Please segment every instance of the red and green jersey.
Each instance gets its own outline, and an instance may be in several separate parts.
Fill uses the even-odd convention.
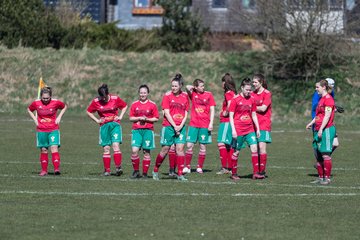
[[[116,116],[118,116],[118,112],[119,108],[121,110],[127,106],[126,102],[125,102],[119,97],[115,95],[110,95],[109,93],[109,101],[107,102],[103,102],[98,100],[98,98],[93,99],[89,106],[88,105],[87,111],[91,113],[97,112],[100,118],[102,118],[104,121],[100,124],[101,126],[109,122],[113,122]],[[119,123],[120,123],[120,120],[115,121]]]
[[[194,91],[193,91],[189,97],[190,97],[192,104],[190,121],[189,126],[200,128],[208,128],[210,121],[210,107],[216,105],[214,98],[211,92],[205,91],[202,93],[198,93]]]
[[[55,123],[56,118],[57,110],[62,109],[66,106],[65,105],[62,101],[56,99],[52,99],[49,103],[45,105],[41,100],[36,100],[30,104],[28,108],[31,112],[36,111],[37,113],[37,118],[38,122],[37,131],[42,132],[51,132],[59,129],[59,125]]]
[[[134,102],[133,102],[130,108],[130,111],[129,116],[132,117],[142,117],[151,118],[156,117],[154,118],[159,118],[159,115],[157,107],[155,103],[149,100],[144,101],[146,102],[140,102],[142,101],[138,100]],[[132,128],[133,129],[149,129],[153,130],[154,128],[154,123],[152,122],[148,122],[142,123],[139,121],[133,123]]]
[[[234,123],[236,131],[238,136],[242,136],[255,131],[252,116],[252,112],[256,112],[256,108],[255,99],[251,96],[247,98],[242,97],[244,96],[239,95],[238,96],[232,99],[230,104],[229,111],[234,113]]]
[[[252,95],[253,96],[255,100],[256,106],[260,106],[264,105],[267,106],[267,110],[264,112],[257,112],[257,116],[259,124],[260,130],[271,131],[271,121],[272,107],[271,92],[266,89],[264,89],[261,93],[253,92]]]
[[[223,111],[226,111],[227,110],[228,102],[232,100],[234,98],[235,94],[233,91],[230,90],[228,91],[224,94],[224,100],[222,106],[222,111],[220,113],[220,120],[221,124],[223,122],[229,122],[229,117],[227,116],[228,117],[223,116]]]
[[[176,125],[180,125],[185,116],[185,114],[189,109],[189,105],[188,94],[184,92],[179,93],[181,94],[175,95],[171,92],[167,92],[164,96],[162,102],[162,108],[163,110],[168,109],[172,118]],[[165,116],[162,125],[165,126],[172,126],[169,122]]]
[[[318,104],[316,109],[315,124],[315,130],[317,131],[319,130],[324,119],[326,110],[327,108],[331,108],[332,110],[329,121],[325,127],[326,128],[328,128],[334,125],[335,105],[335,103],[333,98],[329,93],[321,98]]]

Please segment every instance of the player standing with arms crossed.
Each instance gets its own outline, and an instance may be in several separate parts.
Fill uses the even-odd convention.
[[[229,120],[229,113],[228,109],[232,100],[236,94],[236,86],[234,81],[232,77],[228,72],[221,79],[222,83],[222,87],[224,90],[224,99],[221,110],[220,115],[220,122],[218,130],[218,135],[217,142],[222,168],[217,174],[226,174],[231,173],[232,165],[232,155],[235,150],[231,147],[232,139],[232,132]]]
[[[68,107],[61,101],[56,99],[52,99],[52,90],[49,86],[41,89],[40,94],[40,99],[35,101],[31,103],[27,109],[28,113],[34,121],[36,126],[36,130],[37,146],[40,150],[40,155],[41,171],[38,176],[46,176],[48,173],[48,148],[50,148],[54,170],[54,175],[60,175],[60,153],[59,155],[60,139],[59,124],[63,115]],[[58,110],[61,110],[58,116],[56,116]],[[34,111],[37,113],[37,117],[35,116]]]
[[[204,81],[200,79],[195,79],[192,85],[187,85],[186,88],[187,92],[192,103],[190,119],[187,136],[186,165],[187,166],[183,169],[183,173],[191,173],[191,162],[193,154],[193,148],[195,143],[199,141],[200,147],[198,157],[198,162],[196,170],[197,173],[203,173],[203,166],[206,156],[206,145],[212,143],[211,134],[212,129],[213,131],[214,109],[216,104],[212,93],[204,90],[205,86]]]
[[[87,114],[92,120],[100,125],[99,138],[99,143],[103,148],[103,152],[104,176],[111,176],[110,164],[111,166],[111,153],[110,151],[112,146],[114,152],[113,156],[116,169],[116,175],[118,176],[122,175],[123,171],[121,167],[122,159],[122,154],[120,150],[120,145],[122,142],[122,129],[120,123],[120,121],[127,109],[127,104],[118,96],[111,94],[109,94],[109,90],[107,84],[102,84],[98,89],[99,96],[93,99],[87,109]],[[97,112],[100,118],[97,118],[94,114],[94,112]],[[121,111],[119,116],[118,110],[122,110]]]
[[[259,146],[259,174],[265,176],[267,159],[267,150],[266,152],[267,143],[272,143],[271,132],[271,121],[272,105],[271,92],[267,88],[267,84],[265,78],[262,74],[255,74],[253,77],[252,82],[254,89],[252,96],[255,100],[256,106],[256,111],[260,129],[260,137],[258,140]]]
[[[141,176],[139,171],[140,159],[138,154],[140,149],[143,149],[144,155],[142,163],[142,177],[147,178],[148,169],[149,169],[151,160],[150,155],[150,150],[155,148],[154,135],[154,122],[158,121],[159,115],[157,107],[155,103],[148,99],[148,96],[150,91],[148,85],[141,85],[138,90],[139,96],[139,100],[133,102],[130,108],[130,114],[129,112],[130,119],[133,123],[132,128],[132,153],[131,158],[134,171],[131,178],[140,178]]]
[[[171,83],[171,91],[167,92],[164,96],[162,102],[162,108],[164,112],[164,119],[162,125],[160,145],[161,143],[162,147],[160,152],[157,156],[155,166],[153,172],[153,180],[159,180],[159,175],[158,171],[162,163],[169,151],[171,145],[176,144],[176,159],[178,170],[178,174],[177,178],[181,181],[188,181],[183,175],[183,170],[185,162],[185,158],[184,147],[186,139],[185,140],[186,131],[184,126],[187,118],[189,106],[189,102],[187,93],[182,91],[183,81],[181,74],[176,74]]]
[[[240,88],[240,94],[232,100],[229,109],[229,114],[230,122],[232,130],[232,137],[237,139],[236,150],[232,156],[233,166],[231,179],[235,180],[239,180],[240,178],[237,173],[237,164],[238,160],[239,152],[245,141],[250,147],[252,159],[253,171],[253,179],[261,179],[265,177],[259,174],[258,153],[257,140],[260,136],[260,131],[256,111],[256,106],[255,99],[251,96],[252,88],[251,81],[248,77],[242,80]]]
[[[331,90],[327,81],[326,80],[322,80],[316,84],[316,90],[321,97],[321,98],[316,109],[316,115],[314,119],[306,126],[307,129],[311,129],[313,124],[315,124],[315,130],[313,136],[313,145],[314,151],[318,151],[322,157],[318,156],[317,169],[319,178],[312,182],[315,183],[319,183],[322,185],[326,185],[330,184],[330,179],[332,167],[332,162],[331,153],[333,149],[333,142],[336,135],[336,129],[334,123],[335,107],[335,103],[333,98],[330,94]]]

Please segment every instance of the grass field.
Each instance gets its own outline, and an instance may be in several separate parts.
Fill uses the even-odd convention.
[[[179,182],[167,177],[168,164],[163,165],[160,170],[163,174],[160,181],[154,181],[150,178],[135,180],[129,178],[132,171],[130,156],[130,122],[123,122],[124,143],[122,144],[124,175],[120,177],[102,177],[101,147],[97,146],[98,136],[98,126],[82,115],[65,115],[61,127],[61,137],[62,176],[37,177],[40,166],[38,159],[38,151],[35,147],[35,126],[27,115],[8,115],[0,113],[0,180],[0,239],[259,239],[358,239],[360,235],[358,224],[360,220],[360,184],[358,176],[360,170],[359,157],[359,129],[338,129],[341,147],[334,153],[333,182],[328,186],[316,186],[309,183],[315,178],[316,171],[312,166],[311,133],[304,130],[307,121],[294,126],[283,126],[275,124],[273,131],[273,143],[269,147],[268,179],[251,181],[250,155],[248,149],[240,153],[239,170],[242,179],[235,184],[227,176],[214,174],[220,167],[216,145],[209,146],[205,166],[206,172],[202,175],[192,173],[188,176],[189,182]],[[157,134],[160,128],[159,123],[156,127]],[[152,159],[159,150],[158,145]],[[50,173],[53,165],[49,164]]]

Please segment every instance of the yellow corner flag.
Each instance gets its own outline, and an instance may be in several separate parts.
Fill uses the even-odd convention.
[[[41,89],[45,87],[47,87],[47,86],[43,80],[41,76],[39,80],[38,91],[38,98],[39,100],[41,96],[40,95]]]

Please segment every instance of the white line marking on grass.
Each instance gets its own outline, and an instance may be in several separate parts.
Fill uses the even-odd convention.
[[[225,194],[223,193],[219,194],[209,193],[181,193],[183,192],[177,193],[144,193],[126,192],[122,193],[116,192],[50,192],[38,191],[16,190],[12,190],[6,191],[0,191],[0,194],[6,195],[13,194],[41,195],[54,195],[77,196],[106,196],[104,197],[111,196],[129,196],[133,197],[146,196],[183,196],[206,197],[220,196],[241,197],[313,197],[322,196],[335,197],[339,197],[360,196],[360,193],[294,193],[296,194],[290,193],[283,193],[277,194],[271,193],[269,194],[265,193],[261,194],[255,193],[234,193],[236,194],[230,193]]]
[[[102,177],[104,176],[96,177],[78,177],[52,176],[40,177],[36,175],[18,175],[0,174],[0,177],[9,178],[35,178],[41,180],[57,180],[55,181],[63,180],[86,181],[98,181],[129,182],[142,184],[147,183],[159,183],[182,184],[187,184],[174,179],[160,179],[160,181],[155,181],[150,178],[146,180],[125,178],[117,177]],[[307,185],[301,184],[290,184],[272,183],[265,180],[263,182],[245,181],[247,182],[242,181],[236,182],[230,181],[218,181],[220,182],[212,181],[199,181],[189,180],[187,183],[195,184],[214,185],[254,185],[270,187],[279,187],[302,188],[310,188],[343,189],[360,190],[360,186],[323,186],[311,184]]]
[[[304,170],[316,170],[312,167],[305,167],[297,166],[299,167],[281,166],[274,166],[270,165],[266,167],[268,168],[279,169],[285,169]],[[81,162],[77,163],[67,162],[63,162],[60,164],[65,165],[100,165],[103,163],[101,162]],[[37,161],[31,162],[13,161],[0,161],[0,164],[38,164],[39,162]],[[360,169],[356,168],[332,168],[332,170],[339,171],[360,171]]]

